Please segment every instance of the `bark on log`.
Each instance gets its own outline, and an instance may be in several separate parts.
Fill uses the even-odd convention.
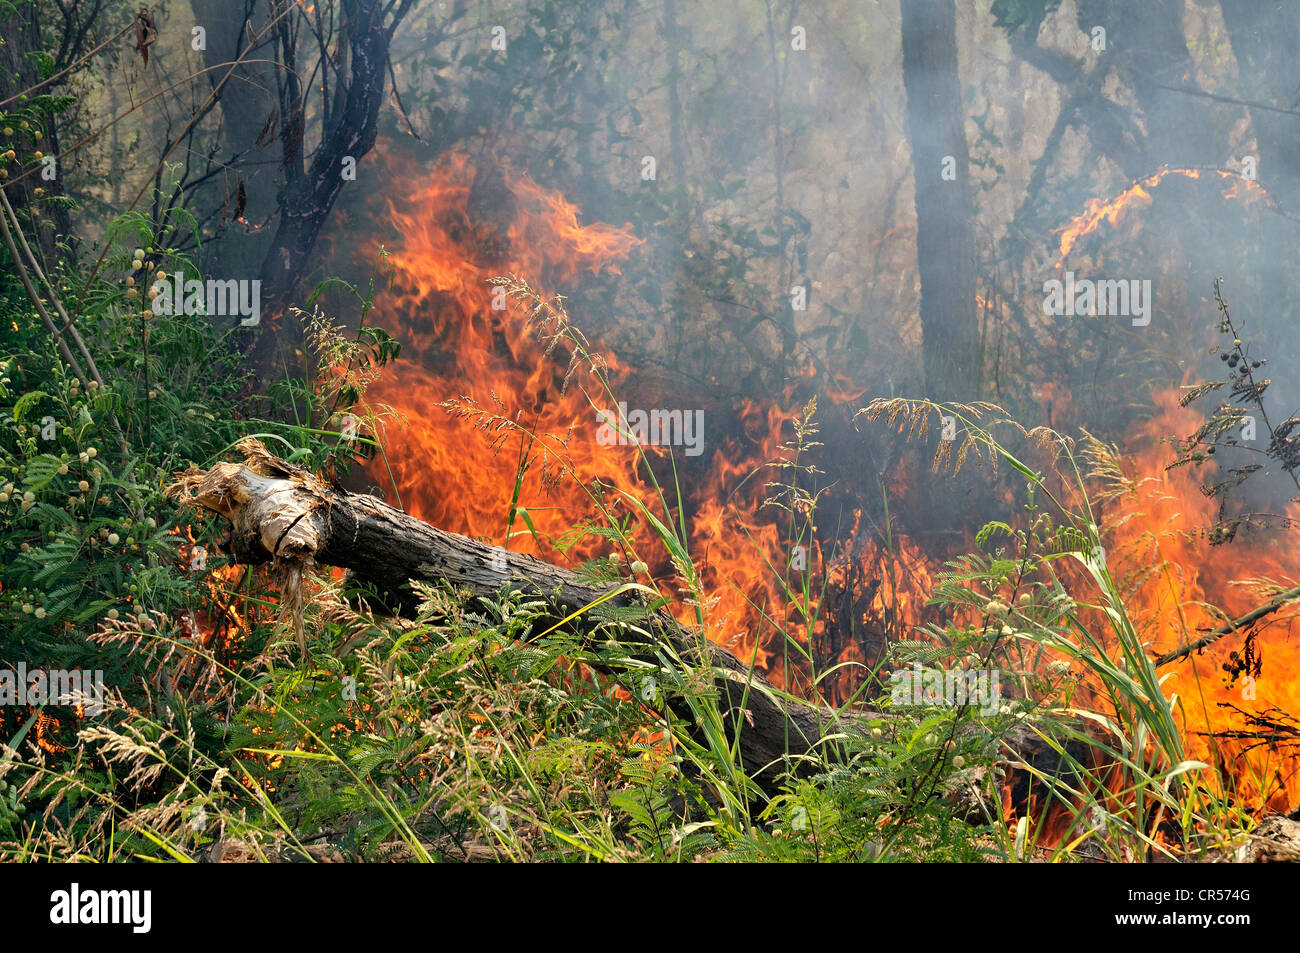
[[[631,606],[637,596],[595,587],[571,570],[433,527],[369,495],[351,493],[299,467],[275,458],[259,442],[249,439],[239,445],[247,464],[219,463],[207,471],[191,469],[168,490],[181,501],[220,514],[232,523],[227,549],[238,563],[259,564],[274,560],[289,567],[311,561],[345,568],[374,585],[388,598],[413,603],[410,591],[400,591],[408,580],[444,582],[477,596],[492,596],[506,586],[539,595],[567,614],[604,599],[608,605]],[[788,755],[797,758],[823,743],[832,743],[840,727],[863,720],[865,713],[843,714],[779,696],[767,681],[728,650],[698,638],[663,612],[650,617],[651,635],[629,628],[620,638],[623,644],[645,642],[647,658],[652,658],[653,638],[663,639],[679,656],[713,666],[722,711],[729,729],[739,729],[739,749],[746,772],[763,782],[772,780]]]

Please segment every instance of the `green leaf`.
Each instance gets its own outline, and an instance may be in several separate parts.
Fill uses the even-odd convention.
[[[49,484],[54,477],[62,463],[59,459],[49,454],[43,454],[29,461],[26,475],[23,480],[23,485],[32,491],[39,491]]]
[[[48,397],[48,395],[41,391],[30,391],[19,397],[15,402],[13,408],[13,418],[16,422],[21,423],[25,422],[24,417],[28,410],[36,406],[42,398]]]

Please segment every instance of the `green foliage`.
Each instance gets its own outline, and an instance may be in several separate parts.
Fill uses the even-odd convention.
[[[995,0],[990,10],[997,26],[1012,34],[1023,27],[1031,43],[1036,36],[1039,28],[1047,16],[1055,12],[1060,5],[1060,0]]]
[[[79,324],[107,385],[72,378],[33,315],[18,282],[11,277],[0,289],[0,522],[0,562],[5,566],[0,608],[4,657],[89,663],[97,653],[84,638],[111,611],[117,615],[192,606],[193,585],[179,569],[173,507],[161,495],[173,469],[216,453],[235,433],[227,408],[239,381],[234,362],[201,319],[180,317],[143,325],[125,286],[104,278],[78,289],[71,274],[57,277],[66,308],[81,315]],[[132,260],[130,247],[120,246],[110,257],[112,271],[130,273],[125,263]]]

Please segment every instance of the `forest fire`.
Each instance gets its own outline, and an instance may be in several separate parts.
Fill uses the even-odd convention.
[[[462,155],[441,161],[410,200],[390,212],[404,239],[395,251],[397,303],[387,320],[410,350],[372,395],[406,415],[401,441],[388,440],[388,464],[406,510],[439,526],[554,559],[557,541],[592,515],[597,497],[617,516],[629,513],[616,494],[591,494],[594,480],[636,499],[651,500],[655,492],[633,446],[601,446],[593,436],[607,395],[593,393],[585,379],[564,387],[564,355],[548,354],[529,335],[517,306],[508,307],[487,279],[505,273],[528,275],[549,290],[586,273],[616,272],[640,242],[627,228],[580,224],[577,207],[523,175],[503,174],[494,201],[513,215],[495,231],[476,220],[471,207],[481,171]],[[777,476],[763,465],[782,458],[796,407],[748,400],[735,409],[736,431],[709,434],[707,475],[683,486],[691,547],[709,603],[701,608],[707,633],[780,684],[810,696],[815,678],[806,659],[786,651],[783,632],[811,652],[818,672],[838,663],[876,664],[884,639],[906,639],[923,617],[938,567],[951,552],[928,552],[906,537],[894,537],[889,548],[857,518],[833,553],[814,538],[797,548],[791,513],[763,505]],[[1117,568],[1167,567],[1141,578],[1133,598],[1153,654],[1174,650],[1223,621],[1208,605],[1236,613],[1250,605],[1232,567],[1250,564],[1261,574],[1281,581],[1297,569],[1280,543],[1244,543],[1214,551],[1200,534],[1215,509],[1187,470],[1165,472],[1169,454],[1163,438],[1195,428],[1171,393],[1143,429],[1132,492],[1113,499],[1108,539]],[[1235,781],[1234,797],[1253,807],[1286,808],[1300,797],[1295,752],[1248,736],[1250,714],[1295,710],[1296,642],[1278,618],[1260,642],[1266,673],[1242,671],[1239,640],[1231,637],[1175,665],[1167,686],[1181,697],[1187,755],[1220,764]],[[1110,200],[1093,203],[1061,236],[1062,255],[1105,220],[1113,223],[1169,174],[1198,178],[1201,170],[1164,169]],[[829,590],[849,606],[832,621],[822,612],[810,627],[798,609],[796,568],[825,562]],[[683,623],[694,623],[696,607],[680,599],[669,562],[650,535],[640,535],[630,559],[644,559]],[[862,668],[849,668],[814,689],[832,703],[849,698],[861,681]],[[1071,396],[1060,384],[1048,384],[1041,394],[1057,427],[1071,423]],[[608,542],[590,536],[564,547],[569,560],[607,554]],[[596,342],[607,361],[614,390],[634,377],[617,356]],[[825,390],[841,400],[862,391],[837,382]],[[1259,693],[1253,700],[1224,669],[1232,669]],[[382,486],[390,477],[378,460],[369,473]],[[524,467],[513,516],[508,491]],[[662,465],[664,447],[643,448]]]
[[[589,485],[593,478],[640,500],[651,500],[654,491],[638,463],[637,447],[601,444],[596,440],[598,411],[607,406],[606,395],[592,392],[589,379],[564,388],[564,356],[548,355],[529,335],[518,306],[505,307],[504,295],[487,283],[490,276],[510,272],[529,276],[545,288],[554,288],[584,272],[614,271],[640,242],[628,229],[579,224],[577,207],[521,175],[504,175],[497,200],[514,207],[515,217],[502,231],[486,232],[467,210],[478,172],[464,155],[445,158],[403,208],[391,210],[404,238],[395,253],[398,332],[411,351],[372,394],[407,416],[401,440],[389,442],[388,455],[400,498],[409,512],[443,527],[530,553],[545,554],[559,538],[594,514]],[[706,484],[690,487],[690,538],[706,590],[717,595],[716,603],[706,607],[709,633],[769,671],[774,661],[763,618],[781,603],[779,581],[764,565],[765,558],[782,567],[786,561],[775,522],[758,516],[767,478],[755,469],[778,457],[785,415],[780,407],[749,403],[738,409],[741,435],[709,435],[710,477]],[[493,447],[495,435],[471,433],[463,415],[443,413],[444,401],[464,395],[493,417],[517,422],[539,441],[514,432]],[[630,557],[647,560],[654,576],[665,581],[672,569],[647,537]],[[570,557],[587,558],[608,554],[609,544],[591,536],[569,549]],[[517,506],[528,518],[510,517],[508,491],[524,458],[528,459]],[[598,345],[616,388],[627,376],[616,355]],[[626,505],[612,495],[604,498],[612,513],[625,515]],[[382,485],[388,479],[382,463],[371,466],[371,477]],[[646,445],[646,454],[662,460],[663,447]],[[742,460],[741,441],[758,448]],[[678,607],[684,622],[694,617],[690,606]],[[664,582],[665,595],[674,595],[672,582]]]
[[[1033,881],[988,895],[1060,920],[1040,864],[1177,864],[1178,899],[1151,882],[1071,916],[1072,929],[1151,922],[1141,905],[1196,898],[1198,914],[1161,907],[1162,922],[1230,921],[1189,889],[1191,865],[1300,860],[1300,633],[1300,334],[1297,330],[1300,170],[1294,156],[1295,13],[1289,4],[980,3],[810,4],[389,2],[127,5],[99,0],[24,0],[0,21],[0,676],[0,861],[584,863],[989,863]]]
[[[608,402],[586,379],[565,388],[565,355],[548,354],[529,334],[519,305],[507,306],[488,278],[516,272],[550,290],[584,272],[616,271],[640,241],[626,228],[579,224],[577,207],[522,175],[503,175],[496,203],[515,214],[506,226],[491,232],[469,211],[480,171],[465,156],[449,156],[425,177],[425,185],[390,214],[403,237],[393,256],[397,274],[390,328],[409,347],[392,372],[373,387],[372,396],[405,415],[400,440],[387,440],[387,460],[370,464],[370,477],[381,486],[393,481],[407,511],[436,525],[521,551],[554,558],[557,541],[594,515],[593,480],[615,490],[596,495],[616,518],[629,514],[617,492],[648,502],[656,493],[633,446],[600,444],[597,414]],[[776,684],[811,694],[813,673],[784,644],[786,635],[812,651],[819,671],[844,662],[872,663],[855,638],[827,633],[825,617],[808,626],[790,596],[802,571],[827,559],[830,584],[855,596],[850,629],[861,630],[863,620],[901,634],[907,620],[917,620],[930,578],[928,557],[908,539],[896,537],[890,554],[860,525],[850,529],[851,542],[831,552],[787,524],[795,515],[765,504],[782,472],[766,465],[784,458],[797,405],[744,401],[732,409],[733,432],[717,433],[705,416],[707,472],[691,483],[663,464],[668,446],[642,445],[663,486],[682,480],[690,547],[708,603],[698,608],[678,590],[670,561],[643,525],[630,560],[644,559],[681,622],[694,626],[701,611],[707,636],[751,663]],[[844,671],[816,688],[828,702],[844,701],[864,677],[861,669]],[[608,555],[609,542],[590,535],[563,548],[569,560]],[[616,354],[597,342],[616,394],[632,376]],[[824,389],[831,401],[849,406],[863,389],[835,380]],[[526,458],[516,506],[527,518],[511,516],[509,492]],[[531,436],[500,425],[514,422]]]
[[[201,604],[181,620],[186,635],[219,657],[225,658],[239,648],[249,628],[243,615],[249,611],[233,590],[238,586],[244,570],[233,564],[208,566],[210,555],[207,547],[195,541],[193,526],[174,527],[170,533],[179,539],[178,561],[204,591]]]
[[[1186,467],[1166,471],[1172,457],[1167,438],[1192,432],[1200,422],[1196,413],[1179,406],[1176,390],[1155,394],[1156,412],[1143,427],[1139,442],[1148,449],[1136,456],[1128,490],[1115,498],[1107,515],[1115,564],[1138,581],[1129,605],[1137,610],[1140,631],[1157,657],[1176,650],[1226,622],[1259,604],[1300,576],[1300,554],[1293,542],[1275,533],[1255,535],[1212,546],[1207,529],[1215,523],[1217,503],[1200,489],[1209,475]],[[1173,674],[1163,687],[1179,697],[1187,756],[1220,766],[1236,787],[1231,793],[1252,811],[1264,806],[1276,811],[1293,809],[1300,799],[1300,738],[1271,733],[1257,721],[1275,710],[1295,713],[1300,707],[1296,676],[1300,671],[1300,635],[1295,631],[1294,610],[1284,610],[1261,622],[1254,636],[1230,635],[1160,671]],[[1296,502],[1288,506],[1290,516],[1297,516]]]
[[[576,224],[576,210],[541,192],[524,178],[511,183],[509,195],[529,210],[505,234],[485,232],[466,210],[476,175],[467,157],[454,155],[438,166],[403,208],[391,211],[405,238],[397,253],[400,332],[406,353],[389,379],[378,384],[375,395],[408,415],[400,452],[390,456],[402,500],[413,514],[464,532],[500,539],[508,517],[498,497],[501,485],[513,485],[516,455],[476,456],[474,465],[467,466],[466,451],[483,450],[465,446],[465,427],[439,410],[445,400],[464,394],[490,404],[492,395],[505,402],[493,409],[541,434],[594,433],[594,411],[578,390],[560,395],[561,373],[527,337],[521,320],[505,310],[506,301],[487,284],[488,277],[512,269],[553,281],[573,278],[580,270],[615,269],[639,241],[625,230]],[[534,522],[542,532],[557,531],[587,512],[580,504],[576,510],[535,513]],[[589,467],[603,450],[589,440],[572,441],[571,453]],[[526,485],[532,498],[540,488],[542,470],[539,462]],[[560,496],[548,506],[563,505]]]

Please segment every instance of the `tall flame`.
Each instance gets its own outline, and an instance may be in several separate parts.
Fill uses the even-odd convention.
[[[642,242],[626,227],[581,223],[576,206],[522,174],[480,172],[465,155],[450,155],[424,176],[423,186],[389,212],[402,237],[393,255],[397,306],[388,322],[407,348],[391,374],[374,388],[374,396],[403,413],[408,422],[386,450],[401,501],[410,513],[448,529],[545,556],[549,543],[595,513],[587,488],[595,478],[634,498],[650,502],[654,493],[634,447],[597,443],[597,412],[607,408],[607,396],[592,392],[590,379],[564,387],[565,357],[549,353],[530,335],[517,308],[495,309],[491,276],[515,272],[549,293],[584,274],[613,270]],[[762,641],[768,613],[779,619],[780,585],[764,562],[786,565],[775,517],[761,514],[765,479],[754,468],[777,457],[784,419],[782,407],[746,403],[734,409],[740,432],[716,434],[705,416],[707,475],[686,488],[688,535],[704,589],[715,597],[705,609],[708,635],[742,653],[755,651],[760,670],[773,661]],[[578,480],[552,480],[556,468],[537,458],[521,479],[517,504],[527,510],[528,522],[516,521],[512,540],[504,539],[523,442],[515,432],[491,453],[486,439],[439,406],[462,395],[537,434],[553,435]],[[645,534],[636,548],[668,596],[677,596],[669,559]],[[570,557],[587,558],[609,552],[609,543],[588,539],[567,550]],[[616,391],[627,375],[616,354],[599,344]],[[506,220],[504,228],[483,225],[470,210],[475,201],[495,203],[486,217]],[[626,503],[608,494],[604,500],[614,514],[628,515]],[[675,609],[683,622],[694,622],[696,608],[684,602]],[[369,470],[375,481],[389,481],[382,462]],[[695,410],[674,406],[671,395],[662,395],[664,409]],[[678,502],[669,488],[668,505]]]

